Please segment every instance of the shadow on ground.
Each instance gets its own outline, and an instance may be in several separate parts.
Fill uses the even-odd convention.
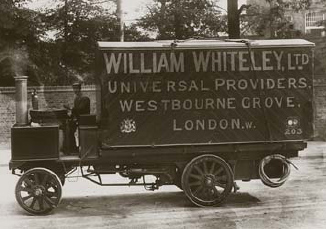
[[[202,208],[194,206],[188,199],[183,192],[178,192],[149,193],[133,194],[114,195],[106,196],[90,196],[74,198],[76,197],[68,197],[63,199],[56,211],[67,215],[71,214],[73,215],[77,213],[82,215],[84,214],[88,216],[93,215],[118,215],[123,218],[124,216],[141,211],[170,211],[173,209],[182,209],[187,208],[187,210],[197,210]],[[237,206],[242,208],[246,206],[254,206],[261,201],[257,198],[247,193],[242,193],[231,193],[226,202],[219,207],[215,207],[215,209],[226,207],[229,205],[236,208]]]

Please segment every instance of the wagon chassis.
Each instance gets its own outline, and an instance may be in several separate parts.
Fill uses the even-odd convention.
[[[205,151],[205,147],[198,146],[180,147],[180,150],[188,153],[176,154],[172,157],[167,157],[167,154],[155,155],[156,158],[165,158],[169,160],[154,164],[151,157],[144,160],[147,148],[139,149],[128,155],[124,153],[114,150],[99,150],[99,156],[95,158],[81,158],[76,155],[62,156],[55,159],[47,160],[11,161],[10,168],[13,173],[20,176],[16,189],[16,197],[19,204],[28,212],[35,215],[48,213],[56,207],[60,202],[62,190],[61,186],[65,184],[66,178],[82,177],[100,186],[144,186],[146,190],[154,191],[163,185],[175,185],[184,191],[185,195],[197,206],[214,206],[222,204],[232,190],[237,191],[235,180],[242,180],[246,181],[259,178],[258,171],[258,164],[261,159],[276,152],[282,154],[287,158],[297,156],[298,151],[307,145],[303,142],[278,143],[259,145],[263,151],[255,152],[248,152],[248,149],[255,149],[259,148],[257,144],[217,145],[209,151]],[[103,182],[102,175],[108,175],[117,174],[129,179],[128,183],[117,183]],[[49,177],[53,180],[47,185],[52,188],[52,192],[48,192],[45,186],[45,177]],[[150,175],[156,178],[156,182],[146,182],[146,175]],[[73,175],[79,167],[80,175]],[[169,152],[172,148],[161,147]],[[43,181],[39,182],[37,177],[43,177]],[[17,169],[21,170],[22,175],[16,172]],[[228,151],[236,152],[229,156]],[[31,195],[22,196],[26,192]],[[32,202],[26,203],[30,198]],[[248,175],[245,171],[251,171]],[[44,203],[40,204],[42,199]]]

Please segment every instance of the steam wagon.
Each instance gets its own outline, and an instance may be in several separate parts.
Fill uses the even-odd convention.
[[[224,202],[232,190],[236,190],[235,180],[249,181],[253,179],[261,179],[264,184],[273,187],[280,187],[290,175],[290,163],[289,158],[297,156],[299,151],[306,147],[306,141],[313,135],[313,43],[299,39],[286,40],[200,40],[133,42],[98,42],[98,59],[95,77],[97,82],[96,91],[96,114],[81,115],[78,121],[78,151],[71,151],[70,141],[67,137],[69,117],[65,109],[27,110],[27,93],[26,78],[20,77],[16,79],[17,91],[17,122],[12,128],[12,155],[10,163],[10,171],[20,176],[15,191],[16,198],[20,206],[31,214],[46,214],[58,206],[62,193],[62,186],[67,178],[78,168],[82,177],[102,186],[144,185],[147,190],[154,190],[163,185],[177,185],[193,204],[200,206],[217,206]],[[108,174],[119,174],[126,179],[125,183],[104,182],[103,177]],[[154,182],[145,182],[147,176],[156,177]]]

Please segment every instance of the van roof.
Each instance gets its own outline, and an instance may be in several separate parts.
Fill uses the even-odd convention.
[[[145,42],[113,42],[99,41],[98,46],[99,50],[141,50],[164,49],[194,49],[231,48],[247,48],[249,43],[251,47],[256,48],[266,48],[271,47],[275,48],[280,47],[282,48],[287,47],[314,47],[315,44],[306,40],[302,39],[286,39],[264,40],[233,39],[217,40],[203,40],[190,39],[186,40],[161,40]]]

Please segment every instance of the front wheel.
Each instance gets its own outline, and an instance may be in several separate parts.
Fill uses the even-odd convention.
[[[20,206],[29,213],[35,215],[39,215],[46,214],[50,212],[57,207],[60,202],[62,193],[62,186],[60,180],[56,174],[50,170],[43,168],[34,168],[29,170],[21,176],[16,185],[15,192],[16,199]]]
[[[222,203],[227,197],[231,191],[233,187],[234,183],[234,178],[232,170],[228,164],[221,158],[214,155],[209,154],[205,155],[202,155],[195,158],[187,164],[183,172],[182,177],[182,186],[184,191],[186,195],[195,205],[200,206],[216,206]]]

